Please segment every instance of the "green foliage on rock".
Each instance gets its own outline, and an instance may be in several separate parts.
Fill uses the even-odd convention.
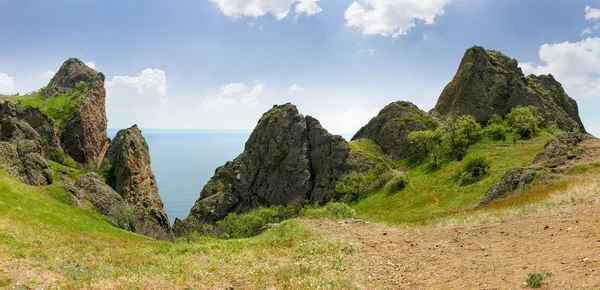
[[[387,173],[390,169],[386,163],[378,163],[375,167],[365,172],[351,172],[353,173],[343,175],[335,187],[335,195],[338,200],[348,201],[364,197],[366,194],[388,182],[393,177]]]
[[[98,171],[98,174],[102,176],[105,180],[107,178],[112,169],[112,165],[108,159],[104,157],[100,164]]]
[[[510,113],[505,116],[507,120],[509,125],[514,132],[518,134],[523,138],[529,138],[533,136],[539,129],[540,125],[544,120],[542,116],[539,112],[537,108],[533,106],[521,107],[520,106],[512,109]]]
[[[53,161],[65,166],[78,169],[80,167],[78,163],[70,156],[65,152],[63,148],[55,146],[50,145],[47,138],[43,136],[42,140],[43,146],[43,150],[45,154],[46,159]]]
[[[86,94],[89,90],[89,85],[83,81],[79,81],[73,89],[64,93],[51,96],[46,99],[45,96],[45,88],[42,89],[33,93],[18,97],[14,97],[14,101],[19,105],[25,106],[29,106],[37,108],[54,120],[61,126],[70,118],[72,113],[81,100],[82,96]]]

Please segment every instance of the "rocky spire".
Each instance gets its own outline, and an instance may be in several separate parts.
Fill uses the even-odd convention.
[[[435,107],[432,111],[432,115],[444,118],[468,114],[472,115],[480,121],[485,121],[495,114],[504,115],[517,106],[536,106],[545,118],[545,124],[555,124],[563,130],[570,131],[577,129],[583,132],[585,129],[579,117],[577,103],[567,95],[561,85],[550,75],[534,76],[536,75],[524,76],[516,60],[508,57],[498,51],[487,50],[482,47],[476,46],[466,50],[455,76],[442,92]]]
[[[174,229],[176,233],[192,228],[194,223],[213,223],[234,212],[242,213],[261,206],[300,204],[306,201],[322,203],[332,199],[333,190],[338,180],[345,171],[349,148],[345,140],[340,136],[330,135],[315,118],[300,115],[295,105],[289,104],[275,106],[263,115],[246,143],[244,152],[235,159],[218,168],[201,192],[200,197],[191,210],[189,217],[184,220],[175,220]]]

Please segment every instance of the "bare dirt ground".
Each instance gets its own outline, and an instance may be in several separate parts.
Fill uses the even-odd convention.
[[[552,273],[550,277],[545,279],[540,289],[600,289],[600,204],[574,204],[565,212],[549,211],[506,219],[503,223],[461,227],[440,227],[430,226],[405,229],[378,225],[357,220],[334,221],[330,220],[304,220],[304,224],[324,230],[334,236],[347,238],[353,250],[352,258],[353,266],[347,277],[364,289],[522,289],[529,273]]]

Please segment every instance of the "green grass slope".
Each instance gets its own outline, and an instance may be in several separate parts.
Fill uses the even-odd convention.
[[[543,149],[544,145],[550,138],[550,134],[543,132],[538,136],[528,140],[520,140],[514,144],[511,138],[507,138],[508,141],[494,141],[485,139],[475,144],[468,149],[467,156],[482,155],[488,158],[491,162],[491,168],[484,179],[476,183],[465,186],[460,185],[457,174],[463,166],[463,162],[454,161],[444,164],[441,169],[430,172],[426,164],[421,164],[410,168],[405,171],[408,177],[408,184],[406,188],[397,192],[390,192],[385,185],[378,187],[365,197],[356,201],[351,204],[359,217],[369,220],[396,224],[420,222],[426,222],[433,218],[446,215],[470,208],[482,198],[486,190],[493,184],[499,181],[507,170],[514,167],[530,165],[534,157]],[[370,156],[380,153],[375,149],[363,146],[362,150],[370,151]],[[397,171],[402,170],[403,161],[395,164],[389,163]],[[359,144],[354,143],[350,146],[355,149]]]
[[[325,288],[352,288],[351,282],[344,279],[344,272],[349,266],[346,241],[332,239],[322,233],[305,227],[295,220],[287,221],[260,235],[249,239],[221,240],[199,237],[170,243],[152,240],[114,227],[106,218],[92,211],[75,207],[68,193],[59,184],[43,187],[30,187],[0,171],[0,287],[18,288],[105,289],[165,289],[169,288],[188,289],[219,287],[308,289]],[[68,179],[76,178],[80,172],[52,163],[58,175]]]

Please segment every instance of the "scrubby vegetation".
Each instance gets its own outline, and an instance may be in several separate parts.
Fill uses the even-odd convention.
[[[475,183],[479,181],[485,177],[488,171],[491,167],[490,163],[485,156],[473,156],[466,160],[461,173],[459,179],[461,185],[466,185]]]
[[[81,97],[89,91],[89,85],[85,82],[82,81],[76,84],[75,88],[65,93],[51,96],[46,99],[44,98],[45,87],[40,90],[23,96],[11,97],[14,102],[20,105],[38,108],[44,113],[57,122],[61,127],[71,116],[71,114],[81,100]]]
[[[509,114],[507,114],[506,119],[508,124],[513,131],[523,138],[530,138],[538,131],[543,119],[542,115],[539,113],[537,108],[533,106],[529,106],[525,107],[519,107],[513,108]]]
[[[232,213],[222,220],[218,221],[214,229],[214,235],[225,238],[246,238],[258,235],[260,233],[266,229],[269,225],[278,223],[296,216],[298,211],[295,207],[290,205],[291,206],[286,206],[260,207],[243,214]]]
[[[543,280],[551,276],[551,273],[529,273],[526,281],[526,285],[532,288],[540,288],[543,282]]]

